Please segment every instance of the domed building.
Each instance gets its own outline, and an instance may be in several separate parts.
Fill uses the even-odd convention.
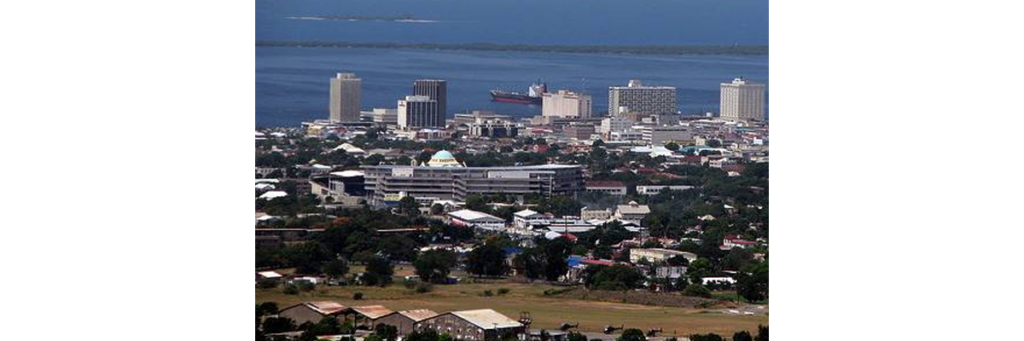
[[[451,153],[445,150],[442,150],[435,153],[426,164],[427,166],[432,167],[464,167],[456,159]]]

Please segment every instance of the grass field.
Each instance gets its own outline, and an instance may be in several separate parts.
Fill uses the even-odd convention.
[[[305,301],[322,300],[331,300],[347,305],[383,305],[393,310],[401,310],[425,308],[440,312],[459,310],[491,308],[517,320],[522,311],[530,312],[534,322],[531,328],[556,329],[562,322],[579,323],[582,331],[598,332],[607,325],[623,325],[644,330],[651,328],[663,328],[666,335],[684,335],[713,332],[725,336],[731,336],[735,331],[745,330],[755,333],[758,324],[768,325],[768,316],[761,315],[755,316],[729,315],[707,310],[652,306],[550,297],[542,295],[545,290],[559,287],[543,284],[504,283],[498,284],[465,283],[453,285],[434,285],[432,292],[420,294],[397,283],[384,288],[358,286],[336,287],[319,287],[313,292],[290,295],[283,294],[281,289],[256,289],[256,303],[271,301],[282,307]],[[353,301],[354,292],[363,292],[364,300]],[[497,295],[498,288],[508,288],[511,292],[501,296]],[[396,275],[405,275],[409,269],[396,269]],[[483,296],[484,290],[491,290],[495,296]]]

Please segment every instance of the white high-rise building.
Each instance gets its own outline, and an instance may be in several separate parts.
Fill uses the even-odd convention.
[[[634,112],[646,115],[674,114],[678,111],[677,104],[676,88],[668,86],[643,86],[640,80],[630,80],[626,87],[609,87],[609,113],[613,115],[620,113],[624,107],[630,112]]]
[[[361,79],[357,78],[354,73],[338,73],[336,77],[331,79],[330,86],[330,100],[329,105],[330,121],[337,122],[360,122],[361,102]]]
[[[418,96],[406,96],[404,100],[399,100],[397,104],[397,123],[399,127],[404,129],[409,128],[444,127],[445,123],[442,116],[438,114],[439,110],[437,101],[428,96],[416,95]]]
[[[765,99],[765,84],[750,83],[742,78],[736,78],[730,83],[721,83],[720,108],[721,118],[731,120],[742,120],[765,121],[764,109]]]
[[[542,97],[543,101],[542,110],[542,116],[555,117],[591,118],[592,99],[591,96],[570,91],[564,90],[560,90],[556,92],[543,93]]]

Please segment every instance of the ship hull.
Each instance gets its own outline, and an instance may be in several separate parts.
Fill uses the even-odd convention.
[[[491,93],[492,100],[496,102],[508,103],[521,104],[534,105],[542,103],[542,98],[538,97],[532,97],[520,95],[507,95],[503,94]]]

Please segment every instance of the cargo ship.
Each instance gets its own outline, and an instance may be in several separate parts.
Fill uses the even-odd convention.
[[[507,103],[512,103],[533,105],[542,104],[542,95],[547,92],[547,87],[545,83],[535,83],[530,86],[527,94],[500,90],[491,90],[490,93],[493,101]]]

